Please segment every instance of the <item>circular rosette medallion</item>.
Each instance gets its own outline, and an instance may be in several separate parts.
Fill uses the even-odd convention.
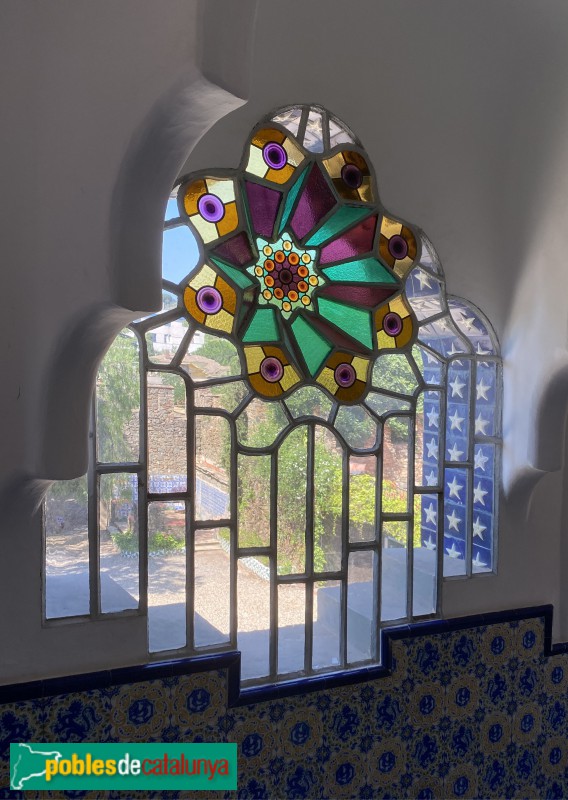
[[[337,350],[327,360],[323,368],[317,376],[316,381],[340,402],[347,403],[353,403],[358,402],[366,391],[370,364],[370,360],[363,356],[351,354]]]
[[[375,315],[375,325],[377,333],[377,344],[380,350],[386,349],[401,348],[409,344],[413,338],[415,331],[412,312],[408,304],[401,295],[378,309]]]
[[[231,338],[237,347],[252,390],[263,399],[278,399],[302,383],[320,387],[336,402],[350,404],[363,400],[374,361],[382,350],[403,348],[411,344],[418,326],[404,295],[403,279],[417,258],[417,239],[410,227],[382,214],[370,161],[357,138],[336,126],[332,137],[327,115],[311,117],[309,109],[302,109],[296,126],[289,127],[287,114],[267,118],[254,129],[246,145],[240,168],[223,174],[190,176],[181,182],[178,197],[180,220],[176,224],[190,224],[200,239],[204,260],[182,288],[186,311],[199,327]],[[317,117],[327,128],[326,136],[313,124]]]
[[[255,132],[252,137],[245,168],[248,173],[276,184],[284,184],[290,179],[304,159],[304,154],[293,138],[278,129],[265,127]]]
[[[279,347],[268,345],[262,346],[249,346],[244,349],[249,380],[254,390],[260,395],[267,398],[277,398],[288,392],[298,384],[301,379],[298,372],[291,363],[285,352]]]
[[[191,318],[204,327],[230,335],[234,334],[242,316],[252,301],[251,283],[242,274],[235,271],[219,271],[206,264],[193,276],[185,288],[183,298],[185,307]]]
[[[374,194],[370,170],[366,160],[362,154],[352,150],[340,152],[323,162],[336,190],[341,197],[347,200],[363,202],[373,202]]]
[[[409,227],[394,219],[384,216],[381,222],[379,249],[380,258],[401,278],[405,277],[416,260],[418,251],[416,237]]]
[[[232,232],[238,227],[239,221],[237,209],[234,180],[228,179],[222,179],[206,177],[191,181],[182,189],[183,206],[189,220],[205,243],[210,243]]]

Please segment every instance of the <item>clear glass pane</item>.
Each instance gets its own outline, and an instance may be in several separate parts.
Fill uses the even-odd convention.
[[[196,647],[219,644],[229,641],[230,635],[230,533],[228,529],[208,529],[195,531],[194,582],[194,631]]]
[[[271,456],[250,456],[238,455],[237,495],[238,521],[239,522],[238,533],[239,547],[257,547],[270,545],[270,516],[271,478]]]
[[[381,572],[381,621],[387,621],[406,618],[407,614],[408,553],[409,523],[402,521],[383,523],[382,567]]]
[[[313,643],[312,666],[314,670],[326,667],[336,667],[340,665],[341,586],[340,581],[318,581],[314,586],[313,617]]]
[[[343,437],[350,448],[362,450],[370,450],[376,447],[379,432],[377,423],[363,406],[342,406],[337,414],[335,422],[335,428]]]
[[[319,426],[315,428],[314,465],[314,572],[335,571],[341,569],[342,540],[342,450],[336,438],[329,429]]]
[[[182,361],[182,368],[189,374],[193,381],[198,382],[206,380],[212,380],[222,377],[241,377],[241,366],[237,349],[229,340],[196,329]]]
[[[115,612],[138,607],[139,591],[139,548],[137,475],[120,473],[101,475],[99,481],[100,583],[102,612]]]
[[[375,540],[376,531],[376,484],[377,462],[376,456],[352,456],[349,460],[349,537],[351,542]]]
[[[106,354],[99,369],[96,386],[97,436],[97,458],[102,463],[135,462],[139,460],[139,429],[140,383],[139,350],[138,340],[131,330],[125,328],[115,339]]]
[[[377,629],[375,596],[377,596],[377,584],[375,571],[376,557],[373,551],[358,551],[349,555],[348,572],[347,617],[347,662],[352,663],[369,659],[373,657],[374,639],[378,634]]]
[[[156,316],[157,314],[172,310],[178,306],[178,296],[172,292],[162,288],[162,306],[159,311],[142,317],[134,321],[133,326],[137,329],[144,326],[140,326],[137,324],[143,322],[146,320]]]
[[[247,385],[244,381],[233,381],[217,385],[210,385],[194,391],[194,401],[196,408],[220,408],[232,413],[242,401],[249,393],[249,389]]]
[[[169,365],[179,349],[188,333],[189,329],[188,321],[184,317],[176,319],[170,319],[147,330],[145,335],[148,357],[151,363]]]
[[[376,414],[380,416],[392,411],[406,410],[410,410],[412,407],[411,403],[407,401],[377,392],[370,392],[366,399],[366,403]]]
[[[431,614],[436,611],[437,583],[437,554],[439,502],[437,494],[416,496],[415,503],[414,552],[413,581],[413,616]]]
[[[420,254],[420,263],[429,270],[435,273],[442,274],[442,272],[438,258],[438,257],[433,246],[427,237],[422,232],[420,236],[421,241]]]
[[[334,118],[329,118],[330,148],[332,148],[341,143],[352,143],[355,141],[353,137],[344,127],[342,123]]]
[[[180,376],[173,373],[157,372],[149,372],[147,383],[148,427],[148,455],[149,491],[157,493],[186,491],[187,487],[187,450],[186,446],[187,426],[185,382]]]
[[[54,482],[50,488],[45,498],[45,576],[46,618],[58,618],[88,614],[90,606],[89,581],[88,495],[86,475],[73,480]]]
[[[257,398],[248,404],[239,416],[236,423],[237,435],[240,443],[246,446],[262,448],[270,446],[281,432],[286,429],[289,423],[280,403],[263,401]]]
[[[323,152],[322,116],[321,113],[315,110],[309,111],[309,114],[304,139],[304,147],[311,152]]]
[[[237,647],[242,652],[241,669],[242,680],[269,675],[270,596],[270,581],[259,575],[258,570],[254,570],[247,559],[238,559],[237,588],[237,618],[238,622]]]
[[[320,390],[316,387],[312,386],[305,386],[297,390],[286,400],[286,404],[292,415],[296,418],[303,416],[312,416],[327,419],[331,411],[332,405],[332,401]]]
[[[148,566],[148,628],[150,653],[176,649],[186,646],[186,565],[185,542],[186,515],[183,503],[153,502],[148,506],[148,547],[149,551]]]
[[[279,621],[278,640],[278,672],[282,674],[300,671],[304,669],[305,639],[305,584],[300,583],[296,584],[279,584],[278,589],[278,617]]]
[[[174,283],[179,283],[195,269],[200,260],[198,247],[196,238],[188,226],[182,225],[177,227],[166,229],[163,236],[162,257],[162,277]],[[177,205],[177,201],[169,200],[168,209],[171,214],[173,210],[172,206]],[[174,215],[177,216],[177,207]]]
[[[293,107],[273,117],[273,120],[284,126],[288,130],[295,136],[298,130],[302,112],[301,108]]]
[[[373,370],[372,379],[373,386],[379,389],[383,389],[401,394],[412,396],[418,386],[418,382],[407,357],[403,354],[382,354],[377,359]]]
[[[290,433],[280,446],[278,457],[278,513],[277,517],[278,535],[278,574],[305,573],[306,491],[307,459],[307,430],[305,426],[301,426]]]
[[[406,513],[409,509],[409,487],[410,481],[409,468],[410,464],[411,432],[412,419],[405,417],[391,417],[385,422],[383,437],[383,468],[382,491],[382,513]]]
[[[195,519],[200,520],[212,520],[228,518],[230,509],[230,466],[231,438],[229,421],[222,417],[197,414],[194,418],[196,451],[195,506]]]

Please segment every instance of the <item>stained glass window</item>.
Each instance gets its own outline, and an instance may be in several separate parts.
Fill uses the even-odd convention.
[[[164,230],[162,311],[130,324],[108,353],[99,373],[93,414],[88,513],[84,485],[75,503],[72,484],[55,489],[46,503],[47,617],[81,615],[90,597],[90,614],[135,613],[148,616],[148,646],[151,657],[240,649],[243,680],[261,683],[381,661],[379,629],[396,621],[411,621],[439,615],[441,579],[495,570],[496,511],[499,478],[501,367],[496,339],[487,320],[471,304],[447,294],[444,275],[431,243],[417,227],[394,216],[381,205],[372,161],[348,126],[321,107],[298,106],[282,109],[258,123],[246,144],[238,169],[208,170],[181,178],[168,201]],[[89,537],[77,530],[77,549],[91,541],[83,576],[65,584],[83,587],[81,603],[71,612],[57,555],[64,526],[89,528]]]

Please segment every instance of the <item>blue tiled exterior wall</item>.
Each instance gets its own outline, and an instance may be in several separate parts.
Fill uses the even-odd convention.
[[[568,796],[568,655],[551,648],[551,607],[394,629],[382,636],[388,670],[377,668],[304,685],[239,695],[239,655],[157,665],[0,688],[0,797],[36,797],[42,794],[8,792],[9,743],[19,741],[76,742],[237,741],[239,756],[239,790],[227,797],[268,798],[558,798]],[[158,794],[73,792],[68,797],[199,797],[197,792]]]

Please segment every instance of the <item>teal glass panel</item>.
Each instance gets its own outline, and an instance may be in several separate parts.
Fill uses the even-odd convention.
[[[312,376],[316,374],[319,369],[332,350],[332,347],[326,338],[316,330],[312,326],[307,320],[302,317],[298,316],[291,325],[294,336],[299,346],[309,371]]]
[[[331,238],[337,235],[357,222],[361,219],[369,214],[369,208],[343,206],[327,220],[318,231],[317,231],[306,241],[306,245],[310,246],[323,244]]]
[[[287,196],[284,208],[282,219],[280,225],[279,233],[282,233],[289,220],[297,198],[302,188],[307,171],[307,169],[305,169],[296,182],[290,189]]]
[[[361,282],[375,284],[395,284],[398,282],[394,275],[385,267],[375,259],[371,258],[364,258],[330,267],[321,269],[325,276],[331,281],[354,283]]]
[[[241,271],[211,256],[210,260],[226,275],[238,286],[245,289],[253,285],[253,282]]]
[[[271,342],[280,340],[280,333],[278,323],[276,317],[276,312],[274,308],[265,308],[256,310],[247,329],[241,340],[246,343],[253,342]]]
[[[369,349],[373,349],[373,340],[371,320],[371,312],[321,297],[318,300],[318,307],[320,315],[344,331],[352,338],[358,341]]]

